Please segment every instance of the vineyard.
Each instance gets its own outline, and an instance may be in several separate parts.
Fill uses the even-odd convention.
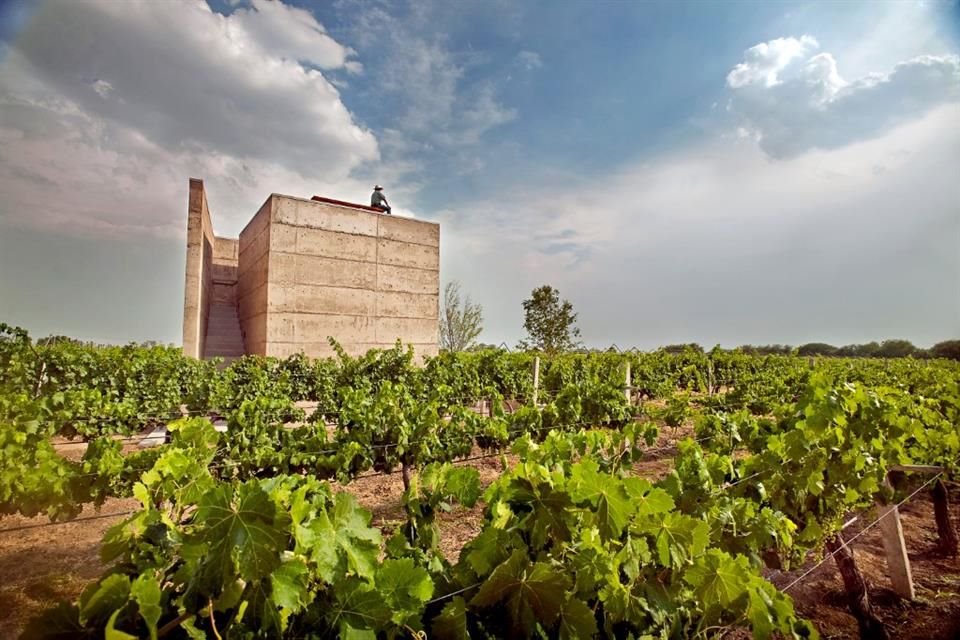
[[[227,366],[190,359],[169,347],[92,347],[66,343],[37,346],[23,330],[0,326],[0,542],[33,528],[97,518],[109,521],[99,552],[106,570],[76,597],[25,622],[23,637],[194,638],[290,637],[405,638],[557,637],[561,638],[818,637],[818,626],[800,614],[791,595],[815,569],[829,562],[838,566],[861,637],[888,637],[851,550],[854,537],[879,529],[884,509],[932,499],[934,514],[928,521],[940,557],[955,558],[958,546],[948,494],[960,465],[960,363],[944,360],[819,358],[713,351],[538,354],[494,350],[441,355],[421,362],[400,345],[354,358],[342,352],[330,360],[243,358]],[[395,477],[402,487],[395,519],[379,526],[350,490],[364,481]],[[445,539],[447,522],[477,510],[478,522],[453,545]],[[648,473],[650,460],[670,462],[657,473]]]

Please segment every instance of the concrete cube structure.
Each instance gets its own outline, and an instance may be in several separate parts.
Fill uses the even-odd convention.
[[[351,355],[394,345],[397,339],[414,346],[418,355],[435,355],[438,350],[439,289],[439,224],[384,214],[375,208],[315,196],[310,200],[272,193],[236,239],[215,237],[202,181],[190,179],[183,345],[185,355],[205,358],[219,356],[230,359],[247,353],[283,357],[300,352],[315,358],[334,354],[327,337],[334,337]]]

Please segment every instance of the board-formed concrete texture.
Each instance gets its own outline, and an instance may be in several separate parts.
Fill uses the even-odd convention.
[[[315,196],[312,200],[272,194],[240,234],[239,241],[215,237],[201,180],[191,180],[188,214],[188,241],[184,319],[184,352],[195,357],[234,356],[244,353],[283,357],[299,352],[315,358],[333,355],[327,337],[335,338],[349,354],[364,354],[368,349],[392,347],[398,339],[414,346],[417,355],[436,355],[438,348],[439,288],[439,224],[384,214],[373,208]]]

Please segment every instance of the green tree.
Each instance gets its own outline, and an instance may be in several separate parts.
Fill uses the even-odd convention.
[[[471,348],[482,331],[482,308],[479,304],[472,302],[469,296],[462,299],[459,282],[454,280],[447,283],[444,289],[444,301],[440,321],[440,345],[443,349],[454,352],[464,351]]]
[[[826,356],[837,355],[838,347],[825,343],[808,343],[798,347],[798,355],[803,356],[815,356],[819,355]]]
[[[901,339],[890,339],[882,342],[876,355],[879,357],[893,358],[904,357],[914,355],[917,349],[910,341]]]
[[[575,325],[577,315],[573,310],[573,305],[567,300],[561,301],[557,290],[546,284],[532,291],[531,299],[524,300],[522,304],[525,316],[524,327],[528,335],[527,339],[520,342],[520,349],[535,349],[550,353],[577,348],[581,343],[576,339],[580,337],[580,331]]]
[[[931,355],[936,358],[945,358],[949,359],[960,360],[960,340],[949,340],[935,344],[930,350]]]
[[[661,347],[661,350],[667,353],[674,354],[683,353],[689,349],[700,353],[704,352],[703,348],[697,343],[688,343],[684,344],[672,344]]]

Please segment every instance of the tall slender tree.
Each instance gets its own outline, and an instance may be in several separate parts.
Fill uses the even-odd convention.
[[[527,339],[520,342],[520,348],[540,350],[549,353],[574,349],[580,346],[580,330],[575,325],[577,314],[573,310],[573,305],[567,300],[560,301],[559,291],[547,284],[533,290],[531,297],[522,303],[525,316],[524,327],[528,335]]]
[[[440,321],[440,345],[443,349],[455,352],[467,350],[473,345],[482,331],[482,307],[478,304],[473,302],[469,296],[462,298],[459,282],[455,280],[447,283],[444,289],[444,298]]]

